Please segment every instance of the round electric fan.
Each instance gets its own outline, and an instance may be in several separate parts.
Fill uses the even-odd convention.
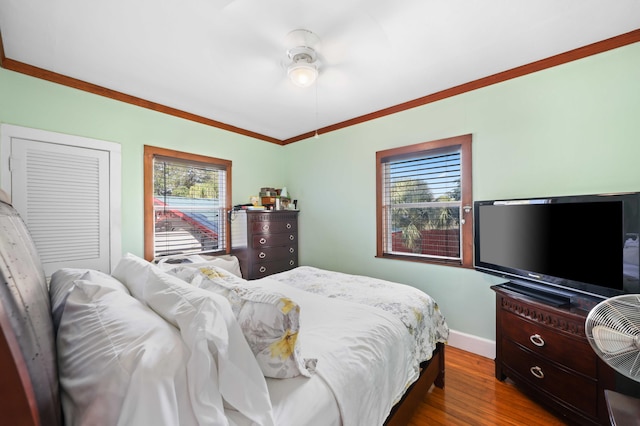
[[[640,382],[640,294],[629,294],[610,298],[599,303],[588,314],[585,325],[585,331],[589,342],[598,356],[614,369],[625,376]]]

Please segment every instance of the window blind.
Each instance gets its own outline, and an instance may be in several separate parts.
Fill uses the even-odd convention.
[[[461,260],[461,152],[459,147],[415,153],[408,156],[390,157],[383,160],[383,242],[384,252],[388,254],[405,255],[451,260]]]
[[[227,173],[226,166],[222,165],[199,163],[191,161],[156,156],[154,160],[153,195],[154,217],[154,257],[179,254],[218,251],[225,251],[225,228],[226,185]]]

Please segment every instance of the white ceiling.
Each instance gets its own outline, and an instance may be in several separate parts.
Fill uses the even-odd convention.
[[[640,28],[640,0],[215,0],[113,0],[97,2],[84,0],[0,0],[0,32],[7,58],[273,138],[283,140],[358,117]],[[286,56],[285,36],[291,31],[302,28],[319,35],[320,76],[315,87],[299,88],[288,81],[282,63]]]

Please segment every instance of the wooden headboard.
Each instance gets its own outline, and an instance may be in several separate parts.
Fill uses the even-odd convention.
[[[36,249],[22,220],[12,206],[0,201],[0,364],[2,368],[0,383],[0,411],[4,423],[14,425],[50,425],[57,426],[62,424],[56,361],[55,342],[47,284]]]

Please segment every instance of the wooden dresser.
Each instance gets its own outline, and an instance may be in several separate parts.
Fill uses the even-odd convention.
[[[285,210],[257,211],[239,210],[231,213],[231,227],[232,253],[238,258],[244,279],[255,279],[298,267],[298,211]]]
[[[585,335],[584,326],[589,307],[555,307],[541,302],[533,298],[507,289],[499,285],[491,287],[496,293],[496,357],[495,362],[496,378],[502,381],[508,377],[530,396],[555,412],[569,422],[582,425],[597,424],[609,424],[604,390],[615,388],[615,372],[603,363],[591,348]]]

